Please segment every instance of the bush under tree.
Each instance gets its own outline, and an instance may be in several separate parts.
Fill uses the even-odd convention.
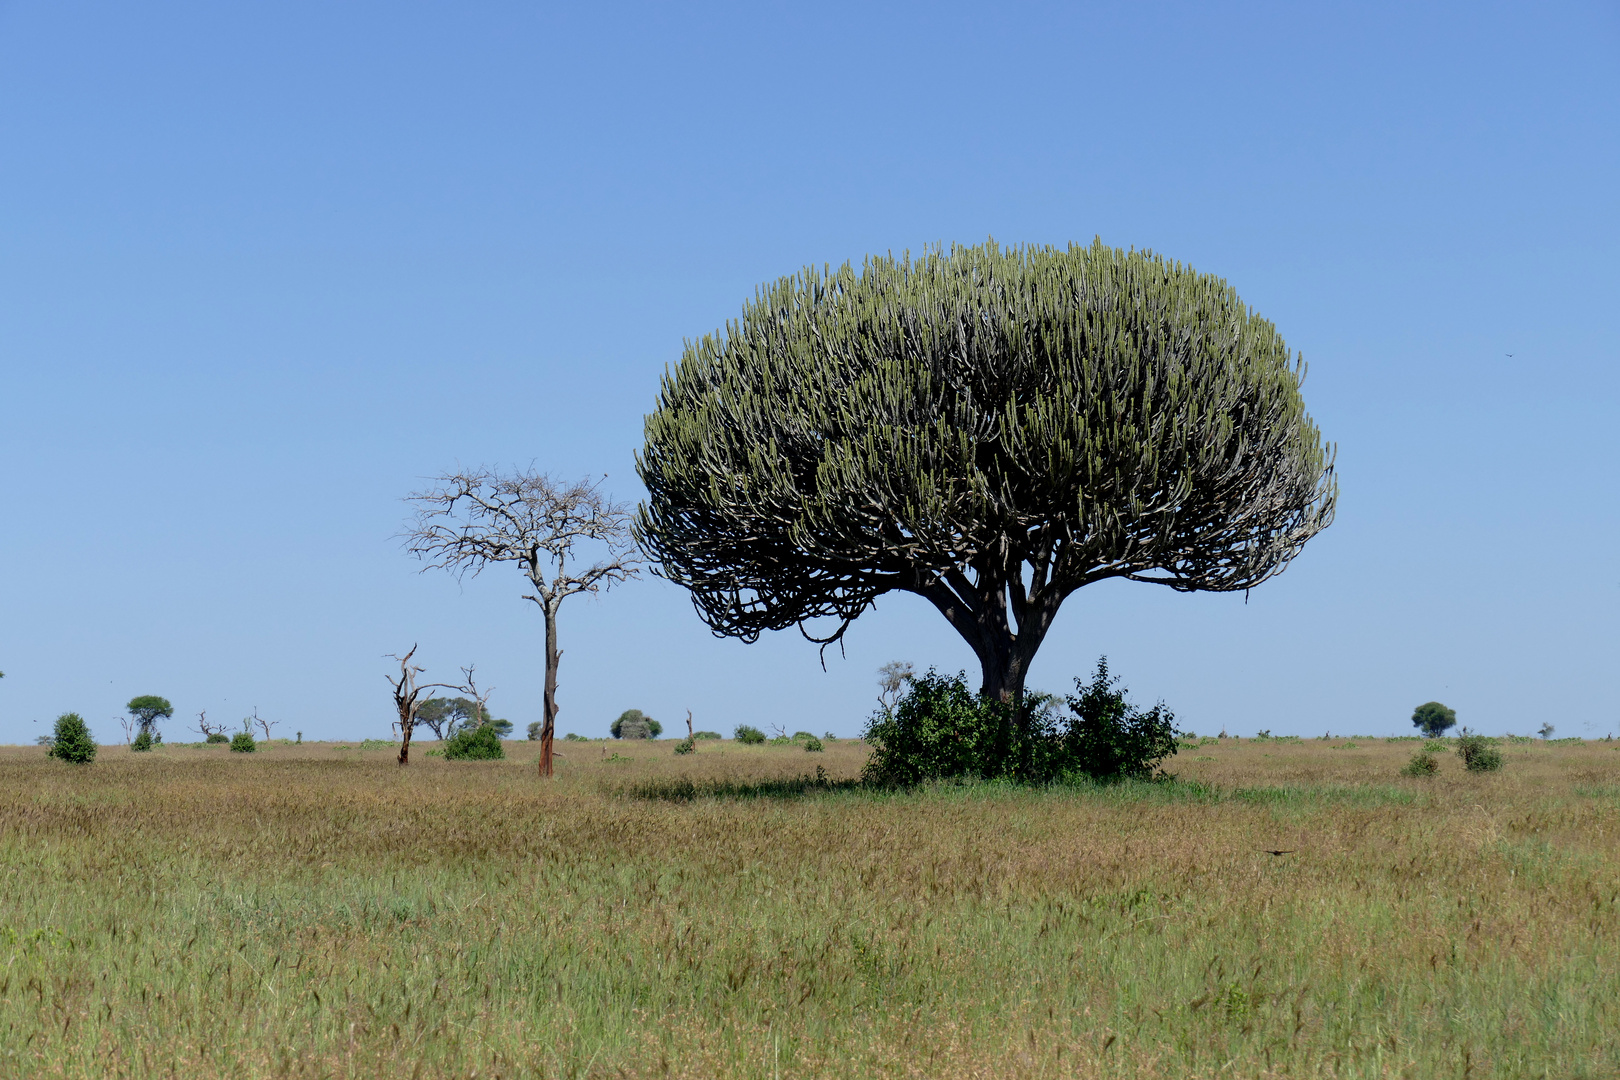
[[[734,737],[737,742],[746,745],[752,745],[763,744],[766,740],[765,734],[759,729],[749,725],[738,725],[734,731]]]
[[[1090,682],[1076,678],[1076,694],[1063,700],[1067,715],[1050,695],[1029,695],[1015,708],[999,698],[970,691],[965,673],[945,677],[933,669],[908,679],[908,688],[893,707],[871,717],[864,738],[873,748],[862,776],[872,784],[904,786],[940,779],[1005,779],[1040,783],[1083,777],[1103,781],[1151,778],[1162,761],[1178,751],[1173,714],[1160,703],[1145,712],[1131,707],[1102,658]]]
[[[96,755],[97,747],[83,719],[76,713],[69,712],[59,716],[56,722],[52,741],[46,756],[71,763],[84,764],[92,762]]]
[[[1427,738],[1440,738],[1449,729],[1457,724],[1455,711],[1436,701],[1431,701],[1417,707],[1412,716],[1413,726],[1421,730]]]
[[[231,739],[229,748],[231,752],[244,753],[252,753],[256,751],[256,742],[250,731],[244,730],[236,733]]]

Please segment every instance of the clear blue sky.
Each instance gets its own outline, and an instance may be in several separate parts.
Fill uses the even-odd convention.
[[[432,679],[472,662],[497,691],[491,707],[521,725],[540,716],[541,624],[510,572],[465,583],[419,571],[393,538],[420,479],[458,464],[537,464],[564,477],[603,472],[619,497],[641,497],[631,461],[661,373],[688,339],[724,324],[758,283],[812,264],[941,242],[1107,243],[1152,248],[1228,279],[1310,362],[1307,404],[1340,453],[1339,518],[1284,575],[1249,595],[1184,596],[1140,583],[1094,586],[1070,598],[1035,667],[1031,685],[1060,690],[1105,652],[1141,702],[1162,697],[1196,732],[1407,733],[1414,705],[1438,697],[1475,728],[1600,736],[1620,729],[1616,446],[1620,441],[1620,11],[1612,2],[1521,4],[598,5],[0,1],[0,741],[31,741],[62,710],[79,710],[105,742],[131,695],[165,694],[183,717],[234,720],[253,708],[310,738],[387,735],[386,655],[418,643]],[[713,639],[674,586],[646,581],[563,608],[562,730],[599,735],[624,707],[727,732],[739,721],[853,735],[872,707],[875,668],[889,659],[971,670],[973,656],[922,601],[896,596],[862,619],[823,674],[814,648],[789,632],[751,646]]]

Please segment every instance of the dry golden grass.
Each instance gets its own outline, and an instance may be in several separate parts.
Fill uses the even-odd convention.
[[[537,782],[527,743],[507,762],[451,763],[424,757],[399,771],[387,751],[271,746],[252,756],[173,745],[144,756],[109,747],[87,768],[47,761],[36,748],[0,750],[0,1076],[833,1077],[1620,1076],[1620,744],[1508,745],[1501,774],[1468,775],[1451,756],[1430,780],[1398,776],[1416,743],[1229,741],[1183,750],[1172,765],[1184,784],[1042,791],[974,785],[894,794],[811,787],[804,795],[662,799],[645,792],[790,778],[822,766],[833,781],[858,774],[864,748],[831,742],[826,753],[710,742],[683,759],[670,744],[568,743],[556,783]]]

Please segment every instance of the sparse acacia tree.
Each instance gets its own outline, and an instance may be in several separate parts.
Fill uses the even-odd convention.
[[[157,720],[172,718],[174,710],[172,704],[165,698],[155,695],[143,695],[132,698],[128,703],[126,708],[139,734],[143,734],[152,737]]]
[[[639,557],[630,538],[628,509],[604,496],[597,483],[584,480],[566,485],[535,471],[481,469],[439,476],[432,487],[408,497],[418,510],[406,534],[407,549],[431,567],[475,576],[492,563],[516,563],[531,587],[524,597],[539,606],[545,621],[545,677],[539,775],[552,776],[558,666],[562,653],[558,645],[557,623],[560,604],[572,594],[602,592],[638,574]],[[593,548],[601,557],[585,567],[575,566],[576,549]]]
[[[882,595],[898,591],[921,595],[940,611],[980,659],[983,694],[1014,701],[1062,602],[1077,589],[1112,577],[1183,590],[1245,591],[1281,571],[1332,518],[1336,495],[1332,452],[1305,411],[1300,389],[1304,369],[1269,322],[1251,313],[1224,281],[1145,252],[1088,247],[1004,249],[992,241],[982,246],[927,252],[919,258],[869,257],[861,268],[813,269],[762,287],[727,329],[688,344],[679,366],[665,376],[637,466],[650,497],[637,514],[635,533],[660,574],[689,589],[698,612],[716,635],[755,640],[762,631],[795,627],[825,648]]]

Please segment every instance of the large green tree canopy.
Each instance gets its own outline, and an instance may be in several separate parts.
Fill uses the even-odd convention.
[[[650,495],[637,516],[637,536],[666,577],[689,588],[698,612],[716,634],[753,640],[763,631],[797,625],[816,641],[833,641],[881,594],[907,590],[931,601],[972,646],[983,667],[985,693],[1014,696],[1063,599],[1086,584],[1117,576],[1187,590],[1246,590],[1279,572],[1332,517],[1336,495],[1332,458],[1300,397],[1304,368],[1269,322],[1249,311],[1226,282],[1149,253],[1103,246],[1003,248],[994,242],[909,257],[869,257],[862,266],[806,271],[762,287],[726,330],[688,344],[679,365],[665,377],[637,467]],[[816,636],[805,624],[829,617],[837,628]]]

